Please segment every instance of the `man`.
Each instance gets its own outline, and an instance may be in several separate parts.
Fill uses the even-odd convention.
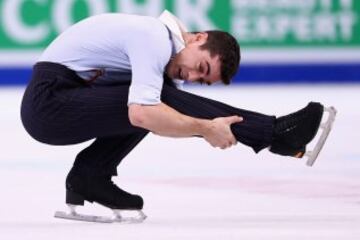
[[[320,103],[311,103],[305,108],[297,112],[280,118],[235,108],[216,101],[185,92],[180,89],[183,81],[211,84],[220,81],[227,85],[238,68],[240,60],[240,49],[235,39],[227,33],[219,31],[189,33],[176,17],[165,11],[158,19],[150,17],[121,14],[104,14],[88,18],[71,27],[55,39],[45,51],[34,68],[32,79],[24,95],[21,112],[23,124],[30,135],[40,142],[56,145],[76,144],[95,138],[93,143],[77,155],[73,167],[66,178],[66,203],[73,205],[83,205],[85,200],[99,203],[112,209],[121,209],[142,210],[144,200],[138,195],[134,195],[122,190],[111,181],[111,177],[116,175],[116,168],[121,161],[146,135],[149,131],[162,136],[175,137],[187,137],[198,136],[204,138],[211,146],[225,149],[239,142],[251,147],[256,152],[269,147],[271,152],[283,155],[299,157],[304,156],[306,145],[315,137],[325,108]]]

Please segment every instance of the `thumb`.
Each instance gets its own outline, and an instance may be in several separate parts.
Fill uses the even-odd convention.
[[[230,116],[232,117],[228,117],[228,123],[231,124],[238,122],[240,122],[244,119],[242,117],[238,116]]]

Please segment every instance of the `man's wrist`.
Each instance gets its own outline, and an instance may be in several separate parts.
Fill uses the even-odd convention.
[[[196,119],[196,134],[201,136],[205,136],[209,131],[211,127],[210,122],[211,124],[211,120],[201,119]]]

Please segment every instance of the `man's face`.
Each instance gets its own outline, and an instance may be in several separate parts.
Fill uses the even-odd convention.
[[[191,38],[184,49],[177,54],[175,56],[169,63],[166,68],[166,72],[169,77],[179,79],[186,80],[192,82],[197,82],[207,84],[209,85],[218,81],[221,79],[221,75],[220,68],[221,63],[218,56],[211,57],[209,51],[200,49],[200,46],[204,44],[207,39],[207,33],[196,33],[198,34],[193,34]]]

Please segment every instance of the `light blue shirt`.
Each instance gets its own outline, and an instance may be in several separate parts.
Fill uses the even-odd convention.
[[[165,23],[159,19],[151,17],[116,13],[109,13],[91,17],[81,21],[72,26],[61,34],[49,45],[38,61],[48,61],[62,64],[75,71],[83,79],[87,80],[92,78],[96,70],[101,71],[102,75],[94,81],[94,84],[102,85],[120,81],[131,81],[129,92],[128,105],[133,103],[147,105],[154,105],[161,102],[160,98],[163,82],[163,75],[165,68],[171,57],[173,55],[180,51],[179,44],[174,42]]]

